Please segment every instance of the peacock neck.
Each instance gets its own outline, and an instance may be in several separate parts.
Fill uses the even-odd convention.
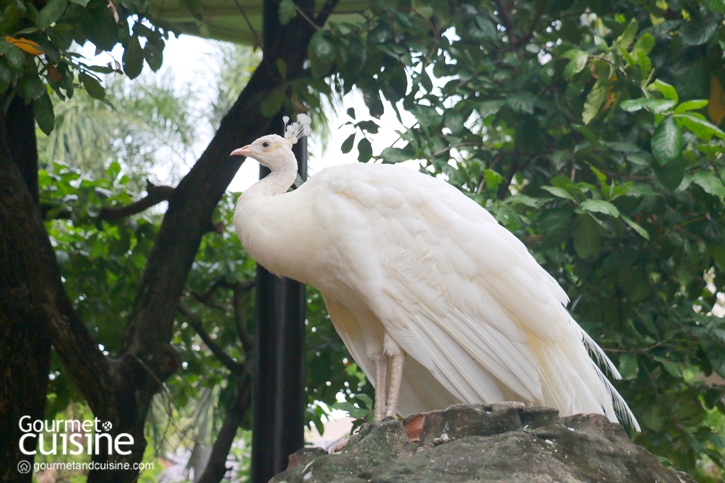
[[[297,173],[297,161],[291,151],[288,157],[281,167],[273,169],[267,176],[256,183],[244,192],[243,196],[249,198],[276,196],[285,193],[292,185],[296,179]]]

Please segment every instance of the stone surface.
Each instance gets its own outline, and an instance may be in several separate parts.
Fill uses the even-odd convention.
[[[559,419],[556,409],[536,407],[510,407],[498,405],[455,405],[445,410],[426,412],[419,443],[411,443],[401,422],[392,420],[363,425],[358,433],[352,436],[344,450],[336,454],[324,454],[307,447],[290,457],[290,468],[270,481],[277,483],[450,483],[486,482],[529,483],[591,483],[598,482],[659,483],[694,483],[686,474],[668,470],[649,452],[631,442],[620,425],[610,422],[602,415],[579,415]]]

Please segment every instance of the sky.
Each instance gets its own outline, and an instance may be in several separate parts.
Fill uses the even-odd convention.
[[[171,35],[164,50],[164,60],[162,68],[155,76],[172,76],[176,88],[180,90],[186,85],[194,85],[194,91],[199,95],[201,104],[209,104],[212,99],[211,84],[204,85],[204,80],[209,78],[209,64],[217,42],[186,35],[177,38]],[[343,154],[340,149],[343,142],[355,129],[344,124],[351,120],[346,113],[351,106],[355,109],[357,121],[370,118],[359,91],[354,91],[343,98],[343,107],[336,109],[329,106],[326,111],[329,121],[330,134],[326,141],[324,150],[319,138],[313,134],[309,142],[308,176],[312,176],[323,168],[334,165],[357,162],[357,151],[356,146],[349,154]],[[372,143],[374,154],[378,154],[386,147],[391,146],[399,138],[396,132],[403,128],[390,108],[377,123],[381,125],[380,133],[369,137]],[[232,192],[241,192],[258,180],[259,168],[257,162],[244,162],[228,189]],[[194,147],[194,154],[199,157],[214,134],[204,119],[199,126],[198,141]],[[88,43],[82,52],[92,63],[104,65],[111,60],[108,54],[104,53],[94,58],[93,47]],[[169,173],[161,171],[154,173],[161,182],[170,179]],[[120,62],[122,55],[122,50],[118,47],[110,55]],[[194,160],[185,160],[182,174],[192,166]],[[413,169],[418,169],[418,162],[402,163]],[[149,67],[145,64],[143,75],[149,75]],[[412,116],[408,115],[409,119],[404,117],[404,121],[413,124]],[[164,163],[160,163],[158,170],[167,170]],[[358,132],[356,143],[361,139]]]

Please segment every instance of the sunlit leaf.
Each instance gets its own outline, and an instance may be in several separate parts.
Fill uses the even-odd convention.
[[[288,24],[296,14],[296,8],[293,0],[282,0],[279,4],[279,16],[280,24],[284,26]]]
[[[653,153],[660,165],[664,165],[680,156],[682,148],[682,132],[680,127],[672,116],[667,116],[656,129],[651,141]]]
[[[587,124],[595,118],[605,100],[607,91],[605,82],[598,81],[587,96],[584,105],[582,116],[584,124]]]
[[[58,20],[65,10],[67,5],[67,0],[50,0],[38,13],[35,23],[39,29],[45,29]]]
[[[578,256],[585,259],[598,256],[601,251],[601,238],[598,232],[598,227],[596,222],[592,219],[590,215],[581,215],[579,219],[577,226],[573,233],[573,239],[574,247]]]
[[[606,201],[602,200],[589,199],[582,202],[579,206],[581,209],[592,212],[596,212],[608,215],[616,218],[620,216],[619,210],[612,204]]]

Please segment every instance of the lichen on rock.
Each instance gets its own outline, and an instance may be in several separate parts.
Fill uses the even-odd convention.
[[[490,482],[525,483],[548,482],[574,483],[615,482],[642,483],[693,483],[686,474],[669,470],[652,454],[631,442],[622,427],[600,415],[592,414],[559,418],[557,410],[551,408],[490,405],[456,405],[443,410],[426,413],[418,443],[410,442],[402,422],[390,418],[380,423],[363,425],[340,453],[326,454],[322,449],[306,448],[291,456],[288,469],[271,480],[272,483],[445,483]]]

